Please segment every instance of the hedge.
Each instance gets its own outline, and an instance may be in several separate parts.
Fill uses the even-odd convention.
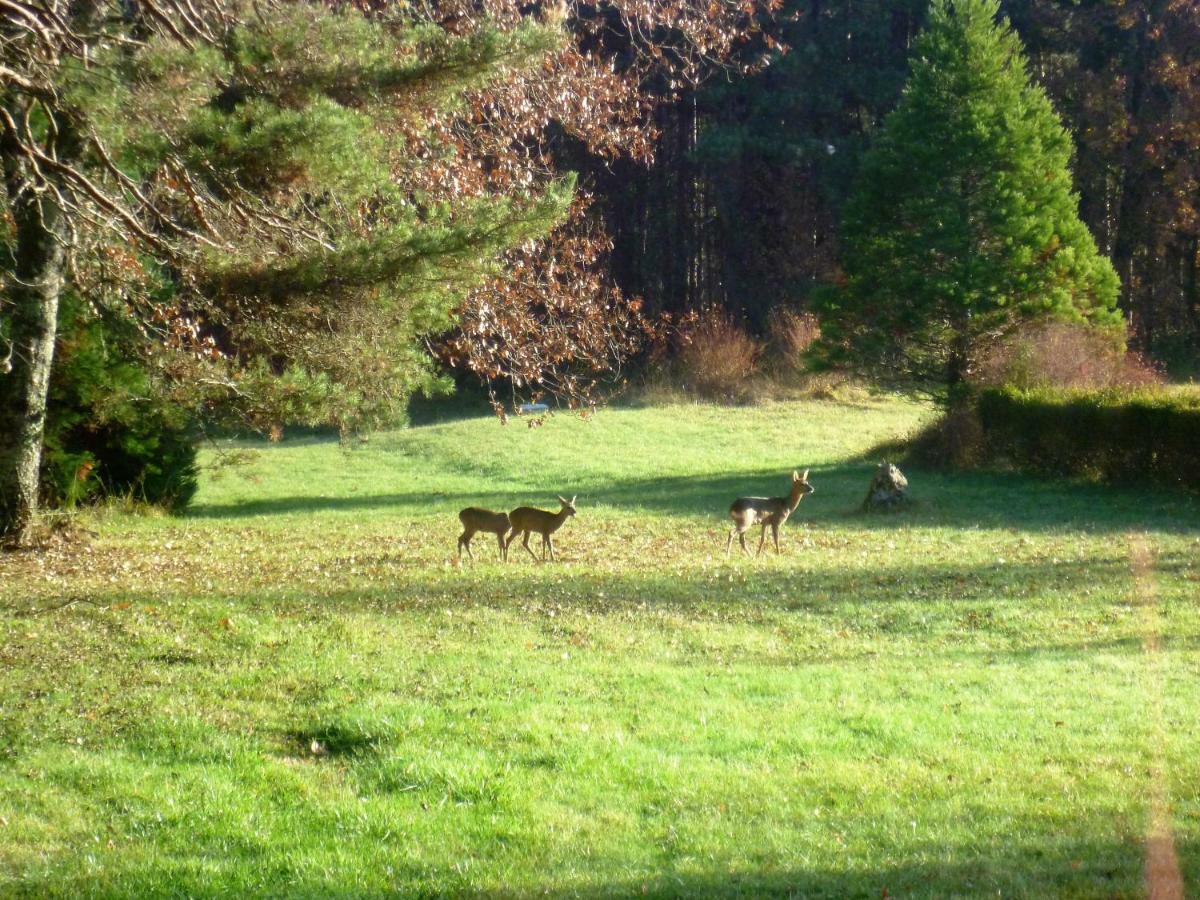
[[[1152,389],[1130,392],[1090,392],[1047,389],[1021,390],[1008,388],[984,390],[977,399],[985,455],[992,460],[1004,459],[1021,469],[1055,475],[1078,475],[1109,481],[1146,481],[1200,490],[1200,391]]]

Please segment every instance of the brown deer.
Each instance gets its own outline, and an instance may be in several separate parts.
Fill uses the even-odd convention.
[[[808,481],[809,471],[805,470],[803,474],[793,471],[789,496],[785,498],[744,497],[736,499],[730,508],[730,515],[735,524],[729,535],[726,548],[729,555],[733,538],[736,533],[745,554],[750,556],[744,533],[755,524],[762,524],[762,531],[757,553],[761,555],[767,527],[771,526],[776,552],[780,553],[778,538],[779,530],[804,497],[815,490]]]
[[[569,501],[558,495],[561,506],[559,511],[555,513],[529,507],[521,507],[513,510],[508,514],[512,529],[505,544],[506,551],[519,532],[523,534],[522,545],[537,560],[528,543],[531,532],[538,532],[542,537],[542,559],[544,560],[548,549],[551,561],[555,560],[554,551],[551,535],[561,527],[568,517],[576,516],[575,495]]]
[[[493,533],[497,536],[501,561],[507,560],[507,548],[504,537],[510,526],[509,517],[507,513],[471,507],[461,510],[458,516],[464,528],[463,534],[458,538],[458,555],[460,559],[464,548],[469,558],[474,561],[470,546],[471,539],[477,532]]]

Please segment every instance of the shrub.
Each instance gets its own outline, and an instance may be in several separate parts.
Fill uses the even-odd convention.
[[[975,379],[978,384],[989,387],[1012,387],[1025,390],[1048,388],[1101,390],[1118,388],[1133,389],[1163,384],[1163,374],[1140,355],[1126,350],[1121,339],[1113,334],[1080,324],[1057,322],[1044,322],[1023,329],[996,345],[978,364]]]
[[[129,497],[173,510],[183,509],[197,490],[196,453],[184,412],[155,397],[149,376],[134,360],[136,339],[127,323],[109,324],[90,314],[79,299],[68,295],[63,298],[55,366],[48,401],[42,484],[48,505],[71,506],[84,501],[109,496]]]
[[[965,428],[978,430],[969,437],[967,463],[989,462],[1007,464],[1022,470],[1051,475],[1073,475],[1113,482],[1149,482],[1200,490],[1200,473],[1195,448],[1200,446],[1200,393],[1157,389],[1086,391],[1081,390],[994,388],[980,392],[973,407],[953,412],[919,437],[912,446],[920,458],[941,463],[955,463],[955,436]]]
[[[920,464],[952,468],[972,468],[985,462],[988,455],[985,438],[977,406],[973,403],[962,403],[949,408],[942,418],[923,430],[910,442],[907,457]]]
[[[819,321],[816,316],[810,313],[803,313],[776,306],[768,316],[768,324],[769,346],[778,368],[783,373],[794,374],[805,370],[804,355],[821,335]]]
[[[1049,474],[1077,474],[1109,481],[1149,481],[1200,489],[1200,468],[1196,464],[1196,448],[1200,446],[1200,395],[1154,390],[1095,392],[1008,389],[984,391],[979,397],[979,415],[990,456],[1004,456],[1022,468]]]
[[[712,306],[690,314],[680,322],[677,330],[678,366],[686,388],[706,398],[723,402],[746,402],[752,399],[755,391],[753,379],[758,370],[758,362],[763,346],[751,337],[724,312]]]

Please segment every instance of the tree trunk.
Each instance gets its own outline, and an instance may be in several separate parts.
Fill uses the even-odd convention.
[[[38,505],[39,479],[49,381],[55,345],[59,298],[64,284],[65,232],[63,213],[51,191],[37,191],[24,162],[0,146],[9,205],[15,225],[14,269],[1,307],[8,322],[7,346],[0,345],[0,360],[7,352],[9,363],[0,366],[0,541],[21,546],[31,540]]]

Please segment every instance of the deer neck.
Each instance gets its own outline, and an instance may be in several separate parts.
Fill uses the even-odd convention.
[[[798,482],[792,489],[789,495],[787,506],[787,510],[790,515],[798,506],[804,495]]]

